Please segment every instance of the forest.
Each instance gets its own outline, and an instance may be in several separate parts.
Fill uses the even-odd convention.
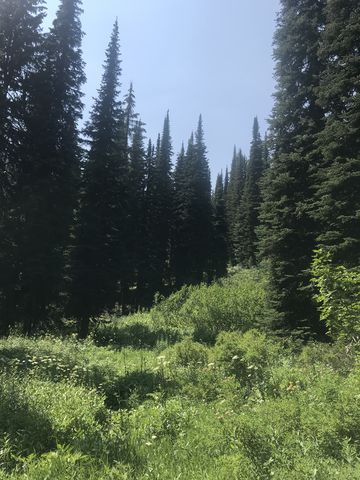
[[[206,141],[206,120],[200,115],[186,145],[173,145],[169,110],[157,138],[147,138],[145,121],[137,111],[135,89],[131,83],[123,91],[119,22],[115,19],[104,58],[101,82],[87,118],[84,103],[85,67],[82,51],[81,0],[60,0],[52,26],[45,32],[46,3],[42,0],[0,0],[0,479],[25,480],[109,479],[266,480],[353,480],[360,477],[360,9],[359,0],[281,0],[273,46],[275,81],[274,104],[265,135],[261,137],[258,117],[248,120],[253,135],[248,155],[237,147],[212,188]]]

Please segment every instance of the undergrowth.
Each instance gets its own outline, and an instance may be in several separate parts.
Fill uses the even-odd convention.
[[[340,342],[329,344],[312,342],[305,345],[288,338],[279,338],[267,333],[273,314],[267,302],[266,279],[247,271],[215,285],[187,288],[156,305],[150,313],[139,314],[123,319],[107,316],[87,341],[47,336],[32,339],[15,336],[0,340],[0,480],[55,480],[84,479],[171,480],[185,478],[189,480],[330,480],[353,480],[360,477],[360,365],[356,344]],[[253,305],[262,300],[262,311]]]

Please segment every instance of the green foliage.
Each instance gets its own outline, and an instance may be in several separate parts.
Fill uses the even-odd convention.
[[[174,174],[174,210],[171,261],[176,286],[180,287],[186,284],[197,284],[210,278],[210,259],[212,251],[212,214],[210,173],[204,140],[204,135],[201,115],[196,133],[191,135],[186,153],[182,150],[178,158]]]
[[[222,173],[217,176],[217,179],[213,198],[213,231],[214,235],[213,239],[211,259],[212,271],[212,275],[215,279],[226,275],[227,271],[228,255],[228,231],[226,219],[226,198]]]
[[[240,218],[238,233],[237,257],[240,263],[247,265],[254,265],[256,262],[257,244],[256,229],[259,224],[259,210],[261,202],[260,186],[260,182],[265,170],[265,162],[263,152],[264,147],[260,135],[258,119],[255,116],[253,127],[253,136],[251,145],[249,161],[247,165],[246,174],[246,178],[243,193],[241,200],[239,216]]]
[[[179,328],[173,326],[160,323],[156,325],[149,314],[135,314],[128,317],[123,317],[120,319],[115,316],[111,317],[103,316],[94,330],[91,335],[97,346],[110,346],[117,349],[124,347],[145,348],[157,348],[164,344],[171,344],[181,339],[182,333]]]
[[[191,366],[206,365],[208,360],[208,351],[206,347],[198,342],[193,342],[189,337],[181,342],[176,344],[173,349],[173,361],[175,365],[182,366]]]
[[[22,225],[19,216],[20,210],[24,206],[20,204],[19,171],[23,158],[21,153],[24,136],[24,123],[28,110],[28,102],[29,88],[32,82],[29,82],[29,73],[33,70],[41,48],[41,25],[44,15],[43,2],[39,0],[13,0],[0,2],[0,158],[1,183],[0,194],[0,334],[6,334],[10,326],[14,324],[18,316],[15,308],[14,293],[18,287],[19,280],[17,260],[19,256],[18,246],[20,231]]]
[[[275,339],[253,329],[245,332],[224,332],[219,334],[215,347],[206,347],[188,338],[162,351],[137,350],[97,347],[91,341],[81,342],[68,339],[11,337],[0,342],[0,356],[3,372],[0,378],[0,480],[17,480],[55,478],[60,480],[111,479],[137,480],[178,478],[216,480],[220,478],[264,480],[270,478],[299,480],[336,478],[347,480],[357,478],[359,472],[360,418],[359,404],[356,400],[360,394],[360,366],[354,349],[341,343],[322,345],[314,342],[304,347],[291,341]],[[131,378],[134,383],[128,401],[110,404],[119,411],[110,410],[107,406],[111,388],[122,397],[127,387],[124,381]],[[126,322],[150,324],[150,317],[145,313],[143,321],[140,315]],[[148,386],[155,377],[156,381],[149,390]]]
[[[194,339],[206,342],[214,342],[217,335],[222,331],[244,331],[256,327],[268,327],[275,316],[270,305],[268,291],[266,274],[260,270],[250,269],[240,271],[227,279],[208,286],[203,285],[197,288],[181,308],[179,312],[180,321],[192,326]]]
[[[240,231],[243,226],[241,223],[243,219],[242,214],[240,210],[241,200],[244,191],[245,185],[247,165],[247,161],[245,156],[240,149],[238,153],[235,147],[230,172],[230,178],[225,178],[224,194],[226,203],[226,216],[228,239],[228,252],[230,261],[232,265],[236,264],[239,260],[237,254],[241,253],[241,246]]]
[[[69,379],[77,384],[96,389],[100,393],[104,395],[107,406],[114,409],[127,407],[134,399],[134,394],[141,399],[158,388],[164,380],[160,373],[156,369],[156,354],[152,352],[140,351],[139,356],[137,350],[125,349],[119,352],[106,348],[96,347],[90,343],[80,343],[72,341],[63,342],[50,337],[35,341],[11,336],[9,340],[0,342],[0,353],[2,367],[7,369],[34,374],[44,379],[59,382]]]
[[[262,185],[262,196],[263,200],[260,212],[260,225],[258,229],[259,247],[261,257],[270,259],[271,279],[273,298],[279,312],[283,315],[281,327],[298,334],[309,329],[313,332],[322,333],[316,309],[309,288],[309,272],[312,254],[319,226],[311,216],[309,210],[314,201],[314,182],[313,175],[319,163],[316,142],[317,136],[323,125],[323,112],[317,101],[317,91],[323,66],[319,59],[318,50],[325,21],[324,7],[327,2],[323,0],[304,0],[300,2],[289,0],[282,0],[274,41],[275,76],[277,81],[274,107],[270,125],[270,142],[273,155],[272,161]]]
[[[270,373],[269,366],[279,359],[280,352],[279,345],[269,339],[263,334],[256,330],[249,330],[243,334],[236,332],[223,332],[218,336],[216,344],[216,358],[219,363],[224,366],[225,372],[236,377],[243,386],[252,386],[256,384],[258,387],[262,386]]]
[[[312,283],[316,289],[315,298],[319,305],[320,317],[326,324],[328,332],[333,338],[337,338],[351,340],[360,338],[360,268],[348,268],[342,265],[333,264],[331,252],[324,250],[317,250],[312,265]]]
[[[101,85],[86,128],[90,147],[88,152],[84,170],[77,229],[77,237],[72,262],[72,292],[69,311],[79,320],[79,334],[84,339],[88,333],[89,319],[113,308],[119,299],[119,282],[124,279],[126,262],[124,229],[127,225],[126,221],[127,215],[125,205],[127,196],[125,187],[127,176],[126,140],[123,131],[121,104],[119,99],[120,79],[120,54],[118,21],[114,25],[106,55]]]
[[[334,249],[336,262],[358,267],[359,261],[360,235],[359,236],[360,221],[358,213],[360,208],[359,195],[360,161],[360,127],[358,114],[360,105],[359,98],[356,92],[360,70],[357,48],[360,34],[360,6],[358,0],[330,0],[326,2],[326,27],[323,32],[319,52],[319,56],[324,66],[320,79],[318,94],[318,102],[326,113],[325,124],[317,139],[321,161],[316,177],[316,194],[313,212],[314,217],[321,227],[318,238],[318,244]]]

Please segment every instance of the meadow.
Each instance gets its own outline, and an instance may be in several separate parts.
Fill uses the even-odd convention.
[[[309,339],[305,342],[275,335],[271,327],[276,316],[270,304],[266,275],[260,270],[251,269],[234,272],[229,278],[209,286],[185,287],[168,298],[159,300],[151,311],[124,317],[106,315],[94,326],[89,340],[79,342],[74,335],[26,337],[14,334],[0,341],[0,480],[83,480],[87,479],[156,480],[222,480],[352,480],[360,478],[360,369],[357,343],[351,342],[320,343]]]

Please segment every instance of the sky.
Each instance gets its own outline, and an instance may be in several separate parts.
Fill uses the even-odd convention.
[[[122,64],[122,93],[125,94],[132,81],[136,98],[136,109],[145,125],[147,136],[155,140],[162,128],[165,115],[169,109],[175,161],[183,141],[186,145],[192,131],[196,129],[198,118],[202,113],[209,162],[213,181],[218,172],[225,169],[231,162],[234,145],[248,155],[250,143],[253,119],[257,115],[264,135],[273,103],[272,95],[274,88],[272,50],[272,39],[275,27],[276,14],[279,10],[279,0],[83,0],[82,26],[85,33],[83,44],[83,57],[86,64],[87,83],[84,88],[85,118],[100,85],[105,52],[116,16],[119,20]],[[60,0],[47,0],[48,16],[44,27],[51,25]]]

